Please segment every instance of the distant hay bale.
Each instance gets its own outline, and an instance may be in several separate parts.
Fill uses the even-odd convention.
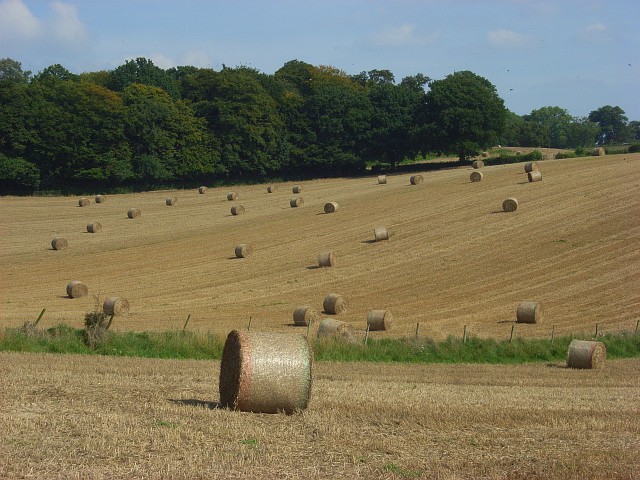
[[[63,250],[67,248],[68,248],[68,244],[67,240],[61,237],[56,237],[52,239],[51,244],[51,245],[54,250]]]
[[[482,152],[481,156],[485,158],[489,155],[487,151]]]
[[[98,194],[100,195],[96,195],[95,199],[95,203],[104,203],[106,200],[106,196],[102,195]]]
[[[207,187],[205,186],[200,186],[198,189],[199,194],[205,194],[207,191]]]
[[[393,316],[389,310],[373,310],[369,312],[367,320],[367,324],[370,331],[381,331],[388,330],[391,328],[393,321]]]
[[[320,315],[318,311],[311,306],[305,305],[303,306],[298,306],[295,310],[293,314],[293,320],[295,325],[300,326],[307,326],[320,320]]]
[[[387,179],[386,175],[380,175],[376,178],[378,178],[378,184],[385,184],[387,183]]]
[[[275,193],[277,189],[276,186],[270,186],[267,188],[267,192],[270,193]]]
[[[105,299],[103,306],[103,310],[105,314],[110,315],[120,316],[125,315],[129,313],[130,306],[128,300],[124,298],[120,297],[109,297]]]
[[[302,192],[302,186],[298,185],[297,185],[293,187],[292,190],[294,194],[298,194]]]
[[[166,200],[166,205],[168,206],[172,206],[176,204],[177,202],[177,198],[172,196],[173,197],[167,197]]]
[[[483,178],[483,173],[479,171],[472,171],[470,175],[470,181],[473,182],[478,182],[482,180]]]
[[[88,295],[88,288],[85,284],[80,281],[72,281],[67,284],[66,291],[69,298],[77,298],[82,297]]]
[[[389,234],[388,230],[384,227],[378,227],[374,229],[374,238],[376,242],[389,239]]]
[[[518,150],[518,151],[515,152],[516,155],[521,155],[522,153],[522,152]]]
[[[237,215],[241,215],[245,213],[245,207],[241,205],[236,205],[238,206],[233,206],[231,209],[231,214],[235,216]]]
[[[87,232],[92,233],[97,233],[101,231],[102,230],[102,226],[101,223],[97,222],[93,222],[95,223],[87,224]]]
[[[323,309],[325,313],[332,314],[339,314],[345,311],[347,307],[347,303],[341,295],[334,293],[330,293],[324,298],[323,303]]]
[[[529,162],[526,162],[524,165],[525,174],[533,171],[538,170],[538,166],[537,162],[533,161]]]
[[[330,267],[334,265],[335,263],[335,256],[333,252],[329,251],[330,252],[325,252],[321,253],[318,257],[318,263],[320,267]]]
[[[606,359],[606,347],[603,342],[595,341],[588,341],[575,339],[570,342],[567,353],[567,367],[581,369],[598,369],[603,367]]]
[[[472,167],[475,169],[479,169],[483,167],[484,167],[484,162],[481,160],[476,160],[472,162]]]
[[[290,206],[293,208],[298,207],[302,207],[304,204],[303,198],[301,197],[295,197],[290,199]]]
[[[277,333],[239,331],[234,330],[228,334],[223,350],[219,381],[220,403],[227,408],[243,411],[261,413],[273,413],[282,412],[290,414],[306,408],[310,398],[312,382],[312,368],[313,354],[305,336]]]
[[[535,182],[542,181],[542,173],[538,170],[533,170],[535,171],[528,172],[527,177],[528,175],[528,181],[531,182]]]
[[[80,207],[85,207],[90,205],[90,200],[87,198],[83,198],[79,199],[79,203],[78,201]]]
[[[137,218],[141,216],[141,213],[139,209],[135,208],[130,208],[127,213],[128,217],[128,218],[133,219]]]
[[[516,323],[520,323],[535,324],[542,320],[543,311],[542,305],[538,302],[529,301],[520,303],[517,307],[516,314]]]
[[[417,185],[423,183],[424,180],[422,175],[414,175],[410,177],[410,181],[411,185]]]
[[[606,152],[604,148],[605,147],[597,147],[592,150],[592,156],[604,156]]]
[[[252,254],[253,254],[253,247],[247,244],[240,244],[235,247],[235,253],[236,257],[241,258],[245,258]]]
[[[518,207],[518,203],[517,199],[516,199],[512,197],[505,199],[502,204],[502,207],[503,211],[508,212],[514,212],[516,211]]]
[[[235,192],[229,192],[227,195],[227,200],[230,201],[237,200],[238,198],[238,194]]]
[[[325,318],[320,321],[317,333],[317,337],[320,339],[335,338],[351,343],[357,343],[357,338],[355,332],[352,326],[345,322],[331,318]]]
[[[330,213],[334,213],[338,208],[338,203],[336,202],[329,202],[324,205],[324,211],[326,214]]]

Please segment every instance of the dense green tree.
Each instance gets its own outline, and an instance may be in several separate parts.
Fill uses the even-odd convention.
[[[567,130],[567,140],[568,146],[572,148],[593,146],[596,141],[599,129],[598,125],[587,118],[574,118],[572,123],[569,124]]]
[[[174,76],[161,68],[154,65],[152,60],[140,57],[133,60],[129,60],[111,72],[111,80],[109,86],[116,91],[122,91],[128,86],[134,83],[138,83],[149,86],[154,86],[163,89],[173,98],[180,98],[180,90],[178,82]]]
[[[631,121],[628,126],[629,134],[629,141],[632,142],[636,142],[640,141],[640,121]]]
[[[22,68],[21,63],[10,58],[0,59],[0,82],[9,82],[26,83],[30,80],[31,72],[29,71],[23,71]]]
[[[524,118],[512,112],[508,113],[504,131],[500,137],[499,143],[505,145],[521,147],[539,147],[546,146],[548,141],[548,128],[540,123],[525,120]]]
[[[39,187],[40,183],[40,172],[36,165],[21,158],[12,158],[0,153],[0,194],[15,193],[31,193]]]
[[[502,100],[498,95],[495,87],[487,80],[469,71],[462,71],[448,75],[445,79],[433,81],[429,84],[430,88],[426,95],[426,140],[433,150],[441,153],[455,152],[462,161],[496,143],[505,126],[507,111]]]
[[[624,110],[617,106],[606,105],[590,112],[588,119],[592,122],[598,123],[599,129],[599,143],[604,143],[608,144],[626,141],[628,136],[628,119],[625,115]]]
[[[548,137],[545,146],[551,148],[565,148],[569,146],[568,139],[568,133],[569,125],[573,122],[573,118],[568,111],[556,106],[547,106],[532,111],[529,115],[524,116],[525,120],[542,125],[548,129]]]

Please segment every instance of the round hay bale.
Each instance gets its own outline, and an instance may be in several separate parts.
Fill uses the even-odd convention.
[[[96,195],[95,199],[95,203],[104,203],[106,200],[106,196],[99,194],[100,195]]]
[[[198,189],[199,194],[205,194],[207,190],[207,187],[205,186],[200,186]]]
[[[605,147],[597,147],[592,150],[592,156],[604,156],[606,152],[604,148]]]
[[[88,295],[88,288],[85,284],[80,281],[72,281],[67,284],[66,291],[69,298],[77,298],[82,297]]]
[[[245,258],[252,254],[253,254],[253,250],[252,246],[245,244],[240,244],[235,247],[235,253],[236,257],[241,258]]]
[[[130,306],[128,300],[124,298],[120,297],[109,297],[105,299],[103,306],[103,310],[105,314],[118,316],[125,315],[129,313]]]
[[[290,205],[292,208],[301,207],[304,205],[304,202],[302,197],[295,197],[290,199]]]
[[[538,170],[538,166],[537,162],[533,161],[529,162],[526,162],[524,165],[524,170],[526,174],[535,170]]]
[[[231,209],[231,214],[235,216],[238,215],[244,214],[245,212],[245,207],[241,205],[236,205],[238,206],[233,206]]]
[[[385,184],[387,183],[387,179],[386,175],[379,175],[378,178],[378,184]]]
[[[347,307],[347,303],[341,295],[333,293],[329,293],[323,301],[323,309],[325,313],[332,314],[339,314],[345,311]]]
[[[302,192],[302,186],[298,185],[297,185],[292,188],[292,192],[295,194],[298,194]]]
[[[87,198],[83,198],[79,199],[79,203],[78,201],[80,207],[85,207],[90,205],[90,200]]]
[[[237,200],[238,198],[238,194],[235,192],[229,192],[227,195],[227,200],[230,201]]]
[[[503,211],[508,212],[514,212],[516,211],[518,207],[518,203],[517,199],[516,199],[512,197],[505,199],[502,204],[502,207]]]
[[[376,242],[389,239],[389,234],[388,230],[384,227],[378,227],[374,229],[374,238]]]
[[[567,368],[590,369],[598,369],[603,367],[606,359],[606,347],[603,342],[595,341],[588,341],[575,339],[570,342],[567,353]]]
[[[175,197],[169,197],[167,198],[166,199],[166,205],[168,206],[172,206],[176,204],[177,202],[177,198]]]
[[[141,213],[139,209],[135,208],[130,208],[127,213],[128,217],[128,218],[133,219],[137,218],[141,216]]]
[[[330,213],[334,213],[338,208],[338,203],[336,202],[329,202],[324,205],[324,211],[326,214]]]
[[[275,193],[277,189],[276,186],[270,186],[267,188],[267,192],[270,193]]]
[[[389,310],[373,310],[368,313],[367,324],[370,331],[381,331],[388,330],[392,327],[393,317]]]
[[[318,257],[318,265],[321,267],[330,267],[334,265],[335,263],[335,256],[333,252],[329,251],[330,252],[325,252],[321,253]]]
[[[229,333],[224,346],[220,369],[219,388],[221,405],[236,410],[260,413],[272,413],[283,412],[290,414],[306,408],[310,398],[312,382],[312,367],[313,355],[306,338],[301,335],[277,333],[238,331],[234,330]]]
[[[311,324],[320,320],[320,314],[316,309],[311,306],[306,305],[304,306],[298,306],[295,310],[293,314],[293,321],[296,326],[307,326]]]
[[[516,314],[516,323],[521,323],[534,324],[539,322],[542,318],[543,312],[542,305],[538,302],[529,301],[520,303],[517,307]]]
[[[470,175],[470,181],[473,182],[480,182],[483,178],[483,173],[479,171],[472,171]]]
[[[475,169],[479,169],[483,167],[484,167],[484,162],[481,160],[476,160],[472,162],[472,167]]]
[[[102,230],[102,226],[101,223],[97,222],[93,222],[95,223],[87,224],[87,232],[92,233],[97,233],[101,231]]]
[[[318,339],[327,338],[335,338],[351,343],[357,343],[357,337],[353,328],[353,327],[345,322],[331,318],[325,318],[321,320],[318,328],[317,335]]]
[[[51,245],[54,250],[63,250],[67,248],[68,248],[68,244],[67,240],[61,237],[56,237],[52,239],[51,244]]]
[[[489,152],[485,151],[481,153],[482,157],[487,158],[489,154],[487,153]]]
[[[423,183],[424,180],[422,175],[414,175],[410,177],[410,181],[411,185],[417,185]]]
[[[529,183],[530,182],[535,182],[542,181],[542,174],[539,170],[536,170],[532,171],[527,174]]]

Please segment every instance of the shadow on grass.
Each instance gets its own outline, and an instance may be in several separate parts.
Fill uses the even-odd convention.
[[[221,409],[225,407],[219,402],[207,401],[195,399],[169,399],[169,401],[175,404],[180,405],[186,406],[206,408],[214,410],[217,409]]]
[[[313,265],[311,266],[307,266],[306,269],[311,270],[319,269],[324,268],[318,265]]]

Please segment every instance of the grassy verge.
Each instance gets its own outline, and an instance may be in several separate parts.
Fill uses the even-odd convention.
[[[514,339],[513,342],[490,339],[470,338],[464,344],[461,339],[451,337],[439,343],[427,338],[370,340],[366,346],[349,344],[335,340],[312,341],[315,359],[321,361],[351,362],[355,361],[417,363],[482,363],[507,364],[560,361],[565,358],[569,342],[574,338],[589,338],[588,335],[569,337],[559,337],[552,342],[547,339]],[[225,339],[213,334],[176,331],[156,332],[109,332],[103,342],[91,349],[85,342],[83,330],[59,325],[45,330],[17,328],[0,331],[0,351],[5,351],[91,354],[154,358],[193,359],[220,359]],[[640,335],[621,333],[604,335],[597,338],[607,346],[607,358],[621,358],[640,357]]]

